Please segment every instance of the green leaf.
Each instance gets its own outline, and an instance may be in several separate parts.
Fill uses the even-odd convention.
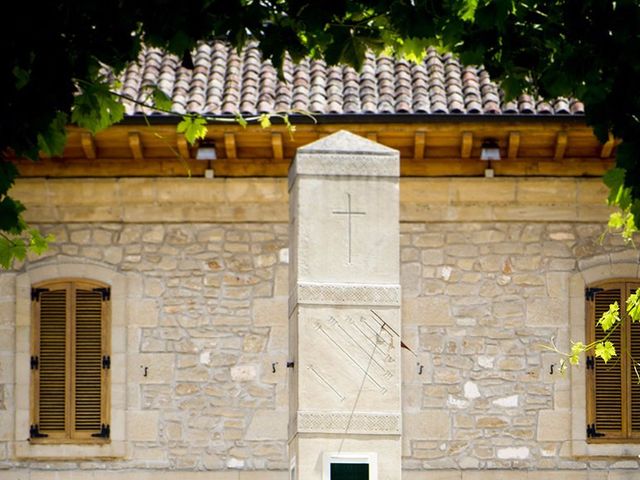
[[[597,357],[601,357],[606,364],[612,357],[616,355],[615,347],[612,342],[608,341],[604,341],[606,342],[601,342],[596,344],[594,354]]]
[[[244,128],[246,128],[248,124],[247,120],[239,113],[236,113],[235,118],[237,123],[243,127]]]
[[[459,16],[463,21],[473,22],[475,18],[475,14],[478,4],[478,0],[462,0],[462,6],[459,11]]]
[[[178,133],[184,133],[185,138],[193,146],[197,140],[206,138],[207,130],[206,124],[207,124],[206,119],[200,116],[183,116],[183,120],[178,124],[177,129]]]
[[[40,255],[49,248],[49,243],[55,241],[55,236],[51,234],[44,236],[42,234],[39,230],[35,229],[29,229],[30,238],[29,245],[29,250],[34,252],[36,254]]]
[[[616,323],[620,321],[619,309],[619,305],[617,301],[610,305],[608,311],[603,313],[601,317],[598,321],[598,323],[602,328],[605,333],[612,328]]]
[[[21,232],[21,228],[20,215],[25,209],[24,205],[20,202],[6,195],[0,202],[0,231],[6,231],[18,234]]]
[[[633,322],[640,321],[640,287],[636,292],[630,295],[626,302],[627,306],[627,312]]]
[[[611,214],[608,223],[608,227],[613,229],[617,229],[622,228],[625,224],[625,219],[622,213],[623,212],[615,212]]]
[[[60,155],[63,152],[67,137],[66,131],[67,115],[62,112],[57,112],[56,116],[49,126],[37,136],[38,146],[41,151],[50,156]]]
[[[14,66],[12,72],[15,78],[15,86],[17,91],[21,90],[28,84],[30,77],[31,72],[23,69],[18,66]]]
[[[153,100],[154,104],[158,109],[166,111],[171,111],[173,103],[170,97],[163,91],[157,86],[154,86],[152,92]]]
[[[259,122],[262,128],[268,128],[272,125],[269,114],[263,113],[265,114],[261,114],[259,118]]]
[[[578,365],[579,363],[579,355],[585,351],[586,347],[582,342],[574,342],[576,343],[572,343],[571,349],[571,353],[569,357],[569,362],[573,365]]]
[[[6,269],[10,268],[14,259],[23,260],[26,256],[27,249],[24,240],[16,237],[11,239],[0,236],[0,266]]]
[[[124,106],[117,101],[117,97],[110,92],[108,84],[100,83],[83,83],[82,92],[75,97],[71,120],[79,126],[95,133],[123,119],[124,115]]]
[[[0,197],[6,194],[13,184],[19,173],[15,165],[11,161],[5,160],[0,157]]]

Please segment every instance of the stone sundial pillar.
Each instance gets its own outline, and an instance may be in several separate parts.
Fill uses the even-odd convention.
[[[399,480],[401,476],[401,408],[400,341],[399,230],[399,152],[345,131],[340,131],[299,149],[289,172],[290,212],[289,349],[293,367],[290,373],[289,453],[293,480]]]

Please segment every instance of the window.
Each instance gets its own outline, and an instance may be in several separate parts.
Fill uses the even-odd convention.
[[[377,467],[377,453],[364,453],[326,452],[323,457],[323,480],[377,480],[378,476]]]
[[[600,358],[588,357],[586,362],[587,382],[587,442],[592,443],[640,442],[640,387],[636,371],[640,372],[640,324],[625,322],[608,337],[614,345],[618,355],[605,364]],[[597,323],[602,314],[608,310],[610,304],[617,301],[620,306],[621,317],[626,315],[625,305],[629,294],[640,288],[640,280],[630,281],[610,281],[598,284],[586,290],[587,304],[587,338],[588,342],[603,338],[603,333]]]
[[[111,361],[109,350],[110,328],[110,289],[106,285],[82,280],[50,282],[34,286],[31,295],[33,315],[30,364],[31,368],[31,406],[30,439],[31,443],[103,443],[108,441],[110,435],[109,418],[109,376]]]

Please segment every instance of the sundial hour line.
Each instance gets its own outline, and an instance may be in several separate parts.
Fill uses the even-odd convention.
[[[352,215],[366,215],[366,212],[353,211],[351,204],[351,194],[346,192],[347,198],[347,211],[333,211],[332,214],[339,215],[347,215],[348,223],[348,263],[351,264],[352,254]]]
[[[346,337],[352,338],[354,340],[354,344],[367,355],[370,353],[358,342],[355,342],[355,340],[340,324],[334,317],[331,317],[331,320],[335,321],[334,325],[342,331]],[[371,362],[383,371],[384,376],[389,378],[393,374],[385,367],[378,362],[372,355]],[[378,349],[377,345],[373,345]]]

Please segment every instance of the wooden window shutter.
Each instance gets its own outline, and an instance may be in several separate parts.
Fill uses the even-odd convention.
[[[68,318],[67,289],[40,292],[39,305],[39,315],[38,350],[35,354],[38,368],[33,368],[34,373],[35,405],[37,413],[35,424],[39,430],[49,432],[55,436],[64,434],[65,430],[67,395],[66,364]]]
[[[629,360],[630,364],[629,373],[630,395],[630,429],[632,438],[640,439],[640,385],[639,381],[640,367],[640,323],[633,323],[629,322],[629,349],[631,357]],[[635,292],[640,286],[640,282],[630,282],[627,292],[627,296]],[[633,362],[635,362],[635,369],[633,363]]]
[[[614,344],[617,355],[606,363],[598,358],[593,358],[592,353],[587,359],[587,427],[588,440],[592,442],[615,442],[640,440],[640,387],[634,366],[634,361],[640,361],[640,325],[632,323],[626,319],[626,298],[640,286],[640,281],[616,281],[605,283],[594,289],[587,289],[589,301],[587,329],[587,341],[591,342],[604,336],[597,322],[611,304],[617,301],[620,306],[620,314],[626,321],[610,335],[609,340]]]
[[[34,342],[31,364],[33,375],[33,389],[31,438],[43,442],[100,442],[109,437],[109,377],[110,367],[109,344],[109,289],[89,282],[81,281],[60,281],[33,290],[32,297],[35,301]]]
[[[73,412],[74,416],[73,423],[75,430],[79,432],[96,432],[101,430],[101,425],[105,423],[102,414],[102,396],[103,384],[102,359],[104,350],[102,345],[103,331],[102,292],[77,288],[75,292],[75,355],[73,359],[73,371],[72,376],[75,384],[74,407]]]
[[[606,364],[599,358],[595,359],[587,371],[590,378],[591,401],[588,424],[595,427],[596,435],[604,434],[605,438],[623,437],[623,372],[621,356],[616,356]],[[602,337],[602,332],[597,323],[603,313],[609,309],[609,305],[617,301],[620,305],[624,290],[624,284],[608,284],[603,290],[595,293],[589,321],[589,329],[588,336],[589,342]],[[621,352],[622,333],[620,327],[608,338],[614,345],[617,352]]]

